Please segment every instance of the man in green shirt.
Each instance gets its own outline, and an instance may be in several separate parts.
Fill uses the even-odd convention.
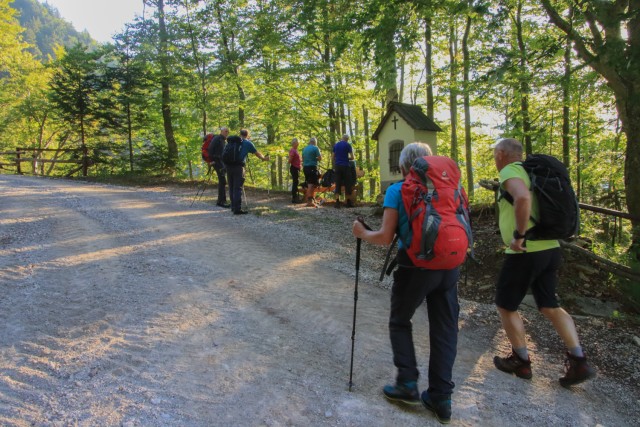
[[[511,138],[505,138],[494,144],[494,160],[499,173],[500,189],[509,193],[513,199],[513,205],[501,196],[499,200],[499,226],[502,239],[507,248],[506,255],[497,283],[495,300],[504,329],[512,347],[512,352],[506,357],[494,356],[494,364],[500,370],[528,380],[532,377],[531,363],[526,346],[524,324],[517,310],[530,287],[539,310],[552,324],[567,347],[567,369],[565,375],[559,379],[561,385],[565,387],[580,383],[595,376],[595,370],[589,366],[581,346],[573,320],[569,314],[559,306],[556,296],[557,275],[561,262],[561,251],[558,240],[546,240],[530,241],[525,239],[526,231],[533,226],[532,217],[536,218],[538,214],[537,201],[530,191],[530,180],[521,163],[523,150],[520,142]]]

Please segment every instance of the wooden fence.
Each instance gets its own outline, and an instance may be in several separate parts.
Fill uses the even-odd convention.
[[[75,149],[57,149],[35,148],[16,147],[16,151],[6,151],[0,152],[0,156],[10,156],[4,159],[0,158],[0,170],[8,167],[15,168],[15,173],[19,174],[30,173],[39,175],[38,166],[48,163],[54,166],[57,164],[77,164],[78,166],[65,174],[65,176],[70,176],[81,170],[84,176],[87,176],[88,167],[92,165],[92,160],[88,157],[86,147]],[[31,163],[31,172],[26,172],[23,167],[23,163]],[[61,158],[60,155],[71,154],[70,158]],[[42,157],[46,153],[53,153],[52,157]]]

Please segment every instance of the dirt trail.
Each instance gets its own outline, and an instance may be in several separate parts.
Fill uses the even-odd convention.
[[[348,392],[354,281],[353,271],[339,266],[353,265],[354,248],[325,245],[319,251],[312,234],[302,236],[290,232],[285,221],[273,221],[253,215],[235,216],[220,208],[187,202],[164,193],[64,181],[0,175],[0,425],[245,426],[416,426],[439,425],[427,410],[390,405],[380,394],[381,387],[393,379],[394,371],[387,333],[388,291],[366,281],[377,273],[363,271],[359,292],[353,392]],[[624,391],[604,377],[569,391],[558,386],[562,358],[534,346],[534,380],[527,382],[494,370],[491,359],[495,353],[505,351],[505,340],[492,307],[461,300],[460,338],[456,363],[453,425],[470,426],[534,425],[609,426],[638,425],[640,397]],[[424,387],[428,352],[426,312],[421,309],[413,324]]]

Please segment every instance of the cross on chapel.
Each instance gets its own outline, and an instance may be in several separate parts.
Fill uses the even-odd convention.
[[[394,115],[394,117],[392,121],[394,125],[394,130],[398,129],[397,128],[397,123],[398,121],[397,116]]]

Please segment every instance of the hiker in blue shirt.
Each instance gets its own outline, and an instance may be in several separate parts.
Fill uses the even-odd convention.
[[[333,158],[335,165],[335,169],[336,185],[335,190],[336,202],[335,207],[339,209],[341,205],[340,198],[342,185],[345,187],[345,199],[347,199],[347,207],[353,207],[352,200],[347,198],[352,194],[352,186],[353,186],[351,169],[349,161],[354,160],[353,150],[348,141],[349,140],[349,136],[345,134],[340,141],[335,144],[333,148]]]
[[[355,237],[377,245],[389,245],[397,233],[399,237],[397,261],[399,266],[393,276],[389,328],[394,364],[397,369],[396,383],[383,387],[383,394],[387,399],[416,405],[422,401],[423,405],[433,412],[440,423],[449,423],[451,416],[451,395],[453,391],[452,371],[457,352],[458,322],[459,307],[457,289],[459,267],[448,270],[429,270],[414,267],[406,251],[412,240],[411,229],[401,194],[402,181],[391,185],[386,191],[381,229],[374,231],[366,230],[362,223],[356,220],[353,225],[353,233]],[[419,394],[417,382],[419,375],[413,341],[411,320],[415,312],[426,298],[428,312],[430,348],[428,378],[428,389]],[[399,161],[403,176],[407,176],[415,159],[432,154],[429,146],[423,143],[411,143],[402,150]]]
[[[306,185],[307,185],[306,198],[308,206],[316,206],[314,195],[315,189],[319,184],[318,163],[322,158],[319,148],[317,146],[317,140],[313,136],[310,140],[308,145],[302,150],[302,162]]]
[[[245,166],[247,157],[251,152],[264,161],[269,161],[269,155],[264,156],[258,151],[253,143],[249,139],[249,131],[243,128],[240,133],[242,147],[240,153],[240,162],[233,164],[224,163],[227,170],[229,189],[230,189],[231,209],[235,215],[246,214],[249,212],[242,209],[242,196],[244,192],[245,172]],[[232,136],[227,139],[231,140]]]

